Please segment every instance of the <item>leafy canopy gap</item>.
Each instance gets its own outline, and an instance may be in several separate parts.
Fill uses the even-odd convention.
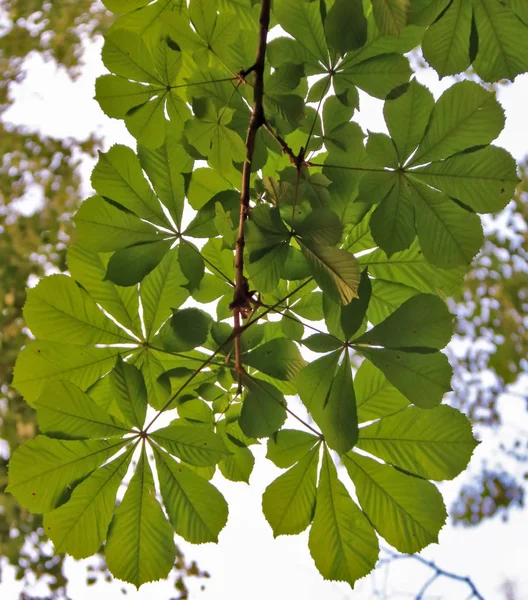
[[[267,438],[267,458],[286,471],[265,489],[262,508],[275,536],[296,534],[310,528],[308,547],[323,577],[353,583],[375,568],[379,534],[401,552],[416,552],[436,541],[447,514],[434,482],[453,478],[465,468],[477,443],[467,417],[442,403],[453,375],[443,350],[453,335],[453,319],[444,300],[457,289],[484,240],[479,215],[504,209],[518,184],[515,162],[506,150],[490,145],[504,127],[504,114],[493,93],[473,81],[456,82],[435,102],[430,92],[414,80],[406,53],[420,45],[428,62],[442,76],[473,68],[486,82],[513,77],[528,70],[527,19],[519,4],[486,0],[425,3],[418,0],[274,0],[242,0],[104,1],[119,16],[104,39],[103,60],[109,72],[98,79],[95,98],[108,116],[123,120],[137,142],[135,149],[117,145],[100,155],[91,177],[96,195],[83,202],[75,217],[77,240],[67,251],[70,276],[52,275],[29,291],[23,315],[35,338],[18,356],[13,384],[37,411],[41,435],[19,447],[10,461],[8,490],[29,510],[44,514],[45,529],[58,550],[79,558],[92,555],[106,541],[107,564],[115,577],[137,585],[167,577],[175,558],[174,533],[192,543],[217,542],[228,516],[227,502],[211,480],[217,471],[228,480],[248,483],[255,463],[251,447]],[[388,134],[364,133],[353,118],[359,105],[359,89],[383,101]],[[118,507],[115,498],[129,468],[133,473]],[[348,476],[357,490],[357,505],[342,480]],[[267,36],[277,24],[289,35]],[[137,464],[130,463],[135,448],[140,448]]]

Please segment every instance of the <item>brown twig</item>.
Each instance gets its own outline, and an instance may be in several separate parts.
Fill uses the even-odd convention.
[[[283,152],[285,154],[289,157],[292,164],[296,165],[299,159],[299,158],[293,151],[287,143],[269,124],[270,123],[264,122],[264,128],[277,142],[280,145]]]
[[[241,387],[241,376],[244,371],[242,367],[240,337],[243,330],[241,326],[241,318],[247,315],[251,308],[251,297],[249,293],[248,284],[244,274],[244,248],[245,244],[244,231],[244,225],[249,213],[250,203],[250,185],[251,171],[256,139],[259,128],[265,124],[263,105],[264,91],[264,75],[267,38],[270,22],[271,0],[261,0],[260,22],[257,53],[254,65],[245,71],[240,72],[240,76],[245,79],[250,73],[254,73],[254,97],[252,111],[246,137],[246,157],[243,167],[240,204],[239,224],[235,256],[235,287],[233,300],[230,306],[234,313],[235,341],[235,368],[239,381],[239,391]]]

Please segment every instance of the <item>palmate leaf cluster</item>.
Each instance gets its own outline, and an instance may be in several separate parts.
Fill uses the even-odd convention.
[[[275,0],[269,23],[283,30],[257,52],[270,9],[266,0],[105,0],[106,7],[121,15],[105,38],[102,57],[110,73],[98,78],[95,96],[108,116],[123,119],[138,147],[114,146],[101,155],[91,177],[96,196],[84,201],[75,218],[77,241],[68,251],[69,275],[50,275],[29,291],[24,316],[35,339],[19,355],[13,384],[37,410],[41,435],[21,447],[11,458],[9,491],[30,511],[44,514],[44,527],[57,549],[82,559],[104,545],[109,568],[116,577],[137,585],[167,576],[175,557],[174,533],[195,544],[216,541],[229,516],[226,501],[211,480],[216,473],[232,481],[248,482],[255,462],[250,448],[267,438],[267,458],[286,471],[266,488],[262,509],[275,535],[297,534],[310,527],[309,549],[323,577],[353,583],[375,568],[379,535],[401,552],[415,553],[436,540],[447,514],[434,482],[453,478],[464,469],[476,445],[469,422],[460,412],[441,404],[453,374],[443,350],[453,334],[453,319],[443,299],[457,289],[484,239],[478,214],[500,211],[512,197],[517,180],[515,163],[506,151],[490,145],[504,126],[504,113],[492,93],[469,80],[455,84],[437,100],[413,78],[405,52],[439,37],[455,10],[471,12],[471,35],[450,42],[438,72],[457,72],[470,66],[490,81],[526,71],[525,57],[508,45],[515,31],[527,32],[524,10],[517,2],[392,0]],[[388,134],[366,133],[352,120],[359,105],[358,88],[383,100]],[[502,61],[489,62],[485,15],[496,12]],[[299,417],[297,395],[310,418]]]

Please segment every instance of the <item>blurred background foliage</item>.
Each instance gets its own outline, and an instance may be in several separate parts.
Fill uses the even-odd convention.
[[[16,504],[13,497],[2,493],[6,485],[8,456],[18,445],[37,434],[34,412],[9,385],[16,356],[28,338],[22,317],[26,284],[52,270],[65,271],[65,250],[71,231],[71,216],[81,201],[80,165],[85,157],[95,155],[102,142],[95,135],[85,140],[54,139],[9,123],[4,114],[13,103],[12,88],[24,80],[26,59],[35,53],[65,69],[73,80],[82,70],[83,45],[105,31],[111,25],[111,16],[98,0],[0,0],[0,144],[3,154],[0,170],[0,570],[8,564],[15,568],[17,578],[26,580],[28,591],[37,582],[45,582],[51,599],[67,597],[67,583],[62,556],[55,556],[43,533],[40,516],[29,513]],[[478,433],[484,427],[500,431],[504,426],[500,410],[501,399],[515,397],[528,400],[522,392],[522,379],[528,369],[528,341],[527,324],[528,290],[527,222],[528,212],[528,169],[525,164],[521,169],[522,180],[514,201],[497,217],[486,223],[489,236],[459,296],[450,300],[452,309],[459,316],[457,342],[452,347],[450,357],[455,367],[454,392],[450,401],[471,417]],[[496,456],[494,465],[474,465],[451,511],[455,523],[474,525],[499,513],[505,518],[512,507],[523,507],[528,445],[526,432],[514,429],[500,438],[509,440],[500,445],[503,456]],[[181,555],[172,575],[176,597],[187,598],[186,578],[190,576],[206,577],[207,573]],[[101,556],[87,571],[87,584],[94,584],[100,578],[110,578],[103,560]],[[38,597],[27,591],[21,595],[21,600]],[[25,210],[30,199],[29,204],[39,209]]]

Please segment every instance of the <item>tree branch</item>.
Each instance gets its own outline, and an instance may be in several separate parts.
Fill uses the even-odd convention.
[[[417,554],[410,555],[402,554],[398,554],[387,548],[381,548],[388,554],[388,558],[382,559],[378,562],[378,566],[392,562],[401,559],[413,559],[417,561],[432,570],[433,574],[425,583],[415,597],[415,600],[423,600],[425,592],[436,580],[442,577],[458,581],[467,585],[471,592],[470,598],[475,598],[478,600],[484,600],[484,598],[479,592],[471,578],[466,576],[462,576],[445,570],[432,561],[427,560]]]
[[[267,38],[270,22],[270,16],[271,0],[261,0],[261,11],[257,53],[255,63],[251,68],[241,74],[245,77],[250,73],[254,73],[254,101],[246,138],[246,157],[243,167],[240,204],[239,224],[235,256],[235,287],[233,301],[230,306],[234,313],[235,343],[235,367],[239,380],[239,392],[241,388],[241,376],[244,371],[241,360],[241,350],[240,337],[242,333],[241,318],[247,315],[251,308],[251,296],[249,292],[247,280],[244,276],[244,249],[245,245],[244,230],[244,223],[249,213],[250,203],[250,187],[251,171],[256,139],[259,128],[265,124],[263,105],[264,91],[264,75]]]

